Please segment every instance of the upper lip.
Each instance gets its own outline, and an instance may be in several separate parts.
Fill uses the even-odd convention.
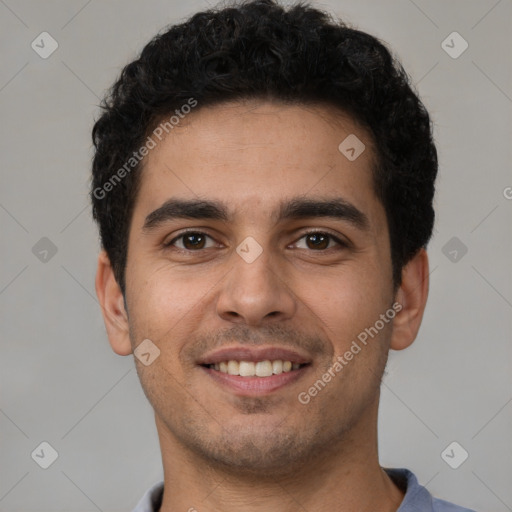
[[[226,347],[206,354],[198,361],[198,365],[215,364],[231,360],[255,362],[267,360],[278,360],[289,361],[293,363],[303,364],[310,363],[311,359],[292,350],[278,347],[265,347],[259,348],[238,346],[240,347]]]

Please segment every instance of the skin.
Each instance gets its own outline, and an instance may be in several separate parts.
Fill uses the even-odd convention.
[[[148,367],[135,360],[143,389],[154,409],[163,460],[165,487],[161,512],[195,509],[200,512],[328,510],[349,511],[396,511],[404,496],[379,466],[377,444],[377,419],[380,383],[389,349],[401,350],[415,341],[428,295],[428,258],[422,248],[403,270],[401,287],[393,288],[389,236],[384,209],[374,193],[371,171],[375,154],[369,134],[345,114],[323,106],[294,106],[253,100],[204,108],[192,113],[147,155],[130,228],[126,274],[126,306],[105,251],[99,257],[96,286],[111,346],[118,355],[129,355],[146,338],[160,349],[160,356]],[[289,346],[309,355],[312,364],[302,378],[278,390],[259,397],[240,396],[216,383],[197,363],[198,356],[217,347],[235,346]],[[363,230],[344,219],[310,217],[277,222],[271,215],[281,201],[298,196],[317,199],[344,198],[367,216],[369,229]],[[143,230],[145,218],[170,198],[223,201],[233,217],[229,222],[207,219],[174,219],[161,223],[151,230]],[[375,323],[397,301],[403,308],[306,406],[297,399],[299,393],[308,390],[350,347],[357,335]],[[354,134],[367,145],[364,153],[351,162],[337,148],[349,134]],[[248,235],[255,239],[264,252],[249,264],[235,250]],[[182,238],[170,247],[163,247],[189,227],[208,235],[199,249]],[[305,233],[311,229],[334,235],[347,244],[343,247],[330,238],[319,248]]]

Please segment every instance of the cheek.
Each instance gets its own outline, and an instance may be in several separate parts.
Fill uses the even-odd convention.
[[[343,269],[341,268],[336,272],[332,271],[320,278],[320,273],[315,280],[316,284],[304,286],[301,293],[308,305],[329,331],[329,337],[334,340],[352,338],[365,328],[374,323],[389,306],[390,295],[389,290],[378,271],[370,266],[350,265]]]
[[[332,400],[337,403],[342,396],[350,402],[350,396],[357,402],[356,397],[364,395],[369,400],[378,387],[387,356],[392,326],[391,320],[387,318],[388,322],[382,322],[381,317],[391,305],[390,291],[376,270],[370,273],[370,266],[360,269],[352,268],[341,274],[337,280],[333,278],[324,286],[329,286],[329,293],[323,293],[322,301],[316,304],[315,312],[322,320],[325,336],[329,338],[333,350],[332,359],[317,369],[315,379],[326,379],[333,382],[325,396],[326,400]],[[328,372],[335,375],[333,378]]]
[[[392,305],[388,300],[389,290],[383,286],[379,279],[367,279],[354,271],[335,282],[331,281],[331,290],[327,297],[322,299],[323,306],[314,310],[322,320],[325,334],[329,339],[333,350],[331,359],[320,366],[311,382],[312,387],[319,380],[329,383],[327,393],[323,394],[327,408],[334,407],[344,411],[357,408],[372,401],[378,387],[388,354],[392,325],[391,318],[386,317],[387,323],[380,319]]]
[[[190,338],[190,326],[197,327],[202,310],[211,293],[215,291],[215,283],[219,282],[218,274],[193,272],[184,269],[180,272],[176,264],[164,261],[152,266],[148,263],[127,267],[127,294],[129,301],[130,322],[134,335],[132,342],[139,343],[142,339],[149,338],[162,350],[170,352],[175,355]]]

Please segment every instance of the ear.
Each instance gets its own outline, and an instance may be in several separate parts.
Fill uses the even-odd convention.
[[[415,339],[419,330],[425,308],[428,295],[429,285],[429,269],[428,258],[426,250],[422,248],[417,253],[406,265],[402,271],[402,282],[396,296],[396,302],[402,306],[393,321],[393,328],[390,347],[395,350],[401,350],[410,346]]]
[[[114,352],[120,355],[130,355],[132,351],[129,335],[129,331],[128,316],[125,307],[123,294],[115,278],[113,270],[109,259],[105,251],[101,251],[98,260],[98,264],[95,283],[96,291],[102,310],[105,325],[110,344]]]

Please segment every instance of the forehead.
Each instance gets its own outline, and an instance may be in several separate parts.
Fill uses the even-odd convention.
[[[166,202],[170,197],[186,199],[206,199],[220,201],[226,205],[230,220],[236,220],[238,215],[248,214],[253,219],[263,216],[275,219],[276,205],[282,204],[284,198],[306,197],[342,197],[376,219],[383,213],[374,193],[373,180],[374,152],[372,142],[366,130],[344,113],[324,106],[304,106],[252,101],[241,103],[231,103],[197,109],[186,117],[149,153],[144,163],[134,215],[148,214]]]

